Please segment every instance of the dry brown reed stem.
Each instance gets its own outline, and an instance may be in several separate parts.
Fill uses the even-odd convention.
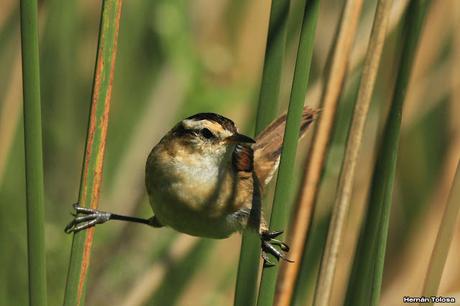
[[[360,26],[361,32],[366,31],[366,35],[357,35],[357,40],[354,45],[350,60],[350,64],[349,69],[351,71],[355,70],[360,64],[363,60],[366,55],[367,51],[367,47],[369,43],[369,36],[374,17],[371,11],[366,15],[365,15],[362,22],[359,23],[362,25],[366,25],[366,27]],[[389,18],[387,26],[387,31],[386,36],[393,32],[398,25],[408,5],[409,1],[405,0],[401,1],[393,1]],[[370,29],[366,30],[364,28]]]
[[[330,69],[328,73],[326,85],[322,94],[322,110],[315,131],[307,165],[306,175],[300,197],[299,205],[293,222],[292,231],[293,235],[290,237],[291,251],[290,256],[294,263],[284,266],[283,274],[279,282],[275,298],[275,305],[282,306],[288,305],[292,296],[294,286],[300,265],[303,247],[310,222],[312,209],[318,190],[320,176],[324,163],[327,146],[329,142],[337,107],[338,102],[347,69],[349,56],[351,51],[363,2],[362,0],[348,0],[343,10],[340,27],[337,33],[331,65]]]
[[[181,235],[174,243],[170,249],[168,254],[165,259],[154,263],[144,274],[138,277],[137,281],[128,292],[125,299],[118,305],[125,306],[140,306],[146,303],[155,289],[160,285],[162,280],[163,280],[168,268],[168,264],[173,264],[181,259],[189,253],[189,252],[198,241],[198,238],[185,235]]]
[[[363,70],[357,101],[355,106],[343,163],[337,189],[336,198],[335,202],[324,253],[321,263],[317,288],[315,292],[314,305],[324,306],[329,305],[335,273],[339,251],[344,233],[345,223],[348,214],[358,156],[375,82],[382,52],[385,39],[386,28],[392,0],[381,0],[378,1],[370,40]]]
[[[358,67],[365,57],[368,43],[367,37],[361,36],[353,48],[349,62],[349,71],[354,71]],[[394,31],[400,20],[408,4],[408,1],[396,1],[393,5],[391,14],[388,23],[388,28],[387,35]],[[309,88],[308,92],[306,96],[305,102],[312,106],[318,106],[320,101],[321,95],[323,89],[324,83],[322,78],[315,81]]]

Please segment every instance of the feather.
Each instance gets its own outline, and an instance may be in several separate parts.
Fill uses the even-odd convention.
[[[253,163],[254,159],[253,155],[254,153],[252,149],[249,145],[241,144],[236,145],[236,146],[232,156],[232,164],[234,168],[237,172],[241,171],[248,172],[252,172],[253,170]]]
[[[284,114],[266,127],[256,138],[256,143],[254,146],[254,165],[257,176],[263,187],[269,183],[278,167],[280,159],[286,121],[286,114]],[[308,107],[304,107],[301,120],[299,138],[302,138],[305,134],[308,127],[315,119],[319,111]]]

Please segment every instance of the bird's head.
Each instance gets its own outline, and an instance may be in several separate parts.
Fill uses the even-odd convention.
[[[200,154],[204,156],[213,156],[217,158],[222,158],[232,152],[235,144],[242,143],[256,143],[253,139],[238,132],[237,128],[232,120],[214,113],[199,113],[183,120],[176,125],[171,132],[172,140],[188,151],[189,154]]]

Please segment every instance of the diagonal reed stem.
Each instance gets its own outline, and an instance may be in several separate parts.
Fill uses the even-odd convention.
[[[339,250],[344,233],[345,221],[348,216],[356,166],[360,147],[369,108],[385,39],[386,28],[387,22],[390,12],[392,0],[382,0],[378,1],[372,30],[367,53],[364,65],[357,101],[354,110],[343,163],[337,189],[336,197],[327,239],[324,256],[323,256],[319,273],[318,287],[315,293],[314,305],[328,305],[330,300]]]
[[[47,306],[46,285],[45,242],[44,231],[44,196],[43,173],[42,138],[41,110],[38,35],[37,0],[22,0],[20,4],[21,26],[21,39],[23,82],[24,120],[24,130],[26,177],[27,221],[29,292],[29,305],[36,306]]]
[[[98,204],[101,183],[109,115],[113,79],[117,47],[118,32],[122,5],[121,0],[104,0],[102,6],[102,15],[100,25],[96,64],[94,76],[91,107],[90,111],[85,154],[82,171],[79,199],[79,204],[84,207],[97,208]],[[85,287],[94,232],[94,227],[74,234],[64,300],[64,306],[84,305]]]

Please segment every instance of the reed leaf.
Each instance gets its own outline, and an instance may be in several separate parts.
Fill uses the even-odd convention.
[[[379,301],[382,280],[391,204],[399,140],[402,111],[407,87],[427,6],[427,1],[420,1],[416,0],[410,3],[405,18],[402,36],[402,54],[396,81],[396,85],[389,115],[384,129],[383,140],[380,147],[374,172],[365,223],[358,246],[357,254],[354,261],[352,274],[347,293],[345,304],[350,306],[369,305],[377,305]]]
[[[270,222],[270,228],[277,231],[285,228],[289,211],[289,203],[293,189],[292,178],[292,174],[294,170],[296,151],[298,142],[300,123],[310,72],[319,7],[319,1],[315,0],[311,0],[306,3],[304,11],[299,43],[289,105],[279,170],[276,186]],[[258,305],[272,305],[273,303],[278,272],[278,267],[273,267],[263,271],[258,301]]]
[[[357,101],[354,110],[343,163],[342,164],[341,173],[338,184],[336,197],[327,239],[325,250],[319,273],[318,285],[315,295],[314,305],[328,305],[330,301],[337,262],[339,252],[344,233],[345,221],[349,213],[350,203],[356,167],[365,125],[373,91],[384,43],[387,23],[390,13],[392,0],[379,0],[377,6],[374,21],[360,85]]]
[[[255,131],[256,134],[260,133],[274,118],[277,112],[279,93],[285,49],[286,33],[289,5],[290,1],[284,0],[272,0],[266,49],[262,79],[259,97]],[[243,233],[236,285],[234,304],[236,306],[253,306],[256,302],[260,255],[260,243],[258,233],[248,230]]]
[[[37,1],[33,0],[21,0],[20,5],[21,27],[21,39],[23,82],[24,139],[25,147],[26,181],[28,258],[29,288],[29,305],[36,306],[47,306],[47,299],[44,223],[44,193],[43,170],[42,136],[39,59]]]
[[[272,0],[268,33],[265,58],[258,105],[255,133],[256,135],[262,131],[275,117],[278,111],[278,104],[279,94],[286,43],[286,31],[290,2],[285,0]]]
[[[115,62],[121,10],[121,0],[103,0],[96,63],[94,75],[92,97],[86,144],[85,156],[83,164],[79,197],[79,206],[97,208],[101,183],[109,114]],[[64,305],[68,306],[75,305],[84,305],[84,299],[86,288],[86,281],[89,265],[91,246],[93,241],[94,227],[74,234],[64,299]]]
[[[333,194],[329,200],[319,199],[312,212],[311,219],[308,223],[307,237],[303,246],[301,261],[295,284],[290,305],[304,305],[307,300],[310,306],[313,300],[320,264],[322,258],[332,214],[333,200]],[[351,77],[342,94],[339,101],[337,110],[338,118],[336,119],[334,131],[331,136],[329,148],[344,147],[346,142],[348,131],[346,127],[350,125],[354,104],[354,100],[356,102],[360,79]],[[332,150],[328,150],[323,172],[329,173],[333,168],[337,167],[337,161]],[[337,175],[322,176],[320,182],[321,186],[332,186],[337,180],[338,172]]]

